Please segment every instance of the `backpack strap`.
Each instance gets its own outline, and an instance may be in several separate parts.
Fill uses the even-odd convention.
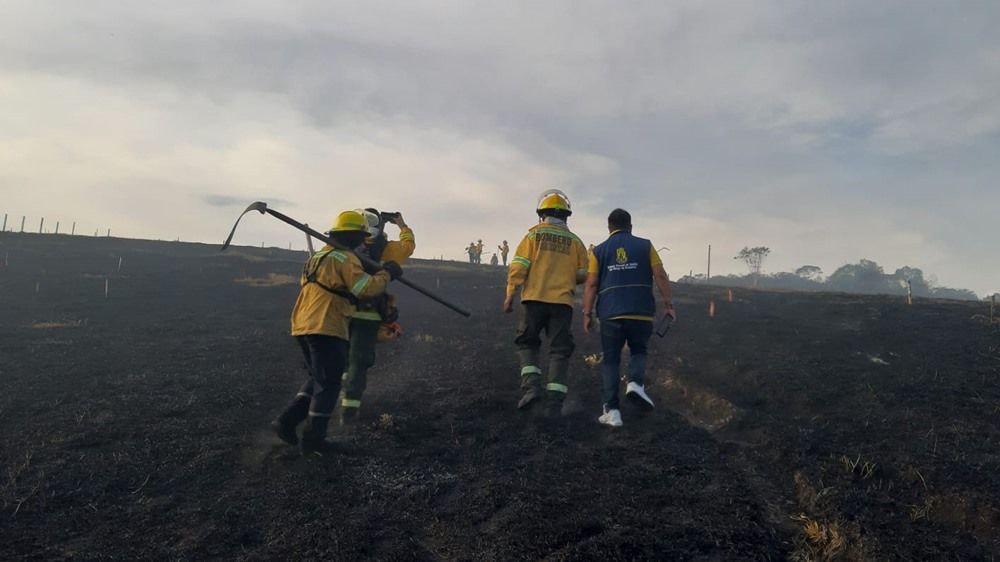
[[[310,259],[306,264],[303,273],[307,283],[313,283],[317,285],[321,288],[333,294],[347,299],[352,305],[357,306],[359,299],[353,293],[342,288],[337,288],[328,286],[318,281],[317,276],[317,272],[323,261],[331,252],[326,252],[321,255],[315,263],[315,267],[310,270],[309,267]]]

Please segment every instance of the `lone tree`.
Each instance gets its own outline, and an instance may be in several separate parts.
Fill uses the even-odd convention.
[[[762,269],[763,263],[770,252],[770,248],[761,246],[751,248],[745,247],[732,259],[737,259],[743,261],[747,266],[755,288],[758,284],[759,276]]]
[[[813,265],[804,265],[796,269],[794,273],[799,277],[817,282],[822,281],[823,273],[820,267]]]

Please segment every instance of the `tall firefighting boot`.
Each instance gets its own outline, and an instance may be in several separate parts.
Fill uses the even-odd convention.
[[[330,418],[330,415],[318,415],[310,414],[304,427],[300,444],[300,450],[303,455],[320,454],[327,452],[331,449],[332,443],[326,439],[326,433]]]
[[[518,355],[521,366],[521,380],[520,387],[522,391],[522,396],[518,403],[517,408],[520,410],[527,410],[536,402],[543,397],[543,392],[541,386],[541,370],[539,366],[539,353],[538,349],[527,348],[518,350]]]
[[[560,356],[551,356],[549,366],[549,382],[546,386],[546,412],[549,417],[556,417],[561,415],[563,403],[568,392],[568,388],[565,384],[568,375],[569,361],[568,357]]]
[[[553,390],[546,390],[545,407],[545,413],[547,417],[555,418],[561,416],[562,412],[563,403],[565,399],[566,393],[561,391]]]
[[[354,426],[359,418],[361,402],[360,400],[349,399],[345,397],[341,400],[340,421],[340,425],[344,427]]]
[[[297,427],[308,415],[311,396],[300,393],[271,424],[272,429],[278,438],[284,442],[291,445],[296,445],[300,442],[296,432]]]
[[[536,374],[531,374],[527,375],[523,375],[521,384],[522,394],[517,406],[518,410],[529,410],[535,402],[542,398],[543,394],[540,381],[540,375]]]

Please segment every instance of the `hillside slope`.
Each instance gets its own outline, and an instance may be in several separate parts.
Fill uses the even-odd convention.
[[[516,412],[518,370],[512,342],[517,316],[501,314],[504,270],[458,263],[416,261],[406,276],[474,311],[467,320],[403,287],[394,287],[402,307],[403,339],[383,346],[371,378],[361,428],[333,435],[342,445],[340,454],[308,459],[276,441],[266,429],[304,377],[297,348],[286,332],[303,253],[164,242],[0,233],[0,362],[0,559],[68,559],[603,560],[989,560],[1000,553],[1000,456],[1000,332],[985,323],[981,304],[922,300],[909,307],[896,298],[735,290],[684,285],[675,287],[680,318],[668,338],[652,342],[648,388],[660,407],[647,417],[626,408],[623,429],[599,428],[599,376],[584,358],[599,352],[598,340],[578,332],[568,402],[557,420]]]

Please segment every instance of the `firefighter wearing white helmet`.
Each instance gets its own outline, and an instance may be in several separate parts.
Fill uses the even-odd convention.
[[[568,229],[567,220],[572,213],[571,204],[566,194],[558,190],[548,190],[541,195],[535,208],[540,222],[531,228],[517,247],[509,269],[506,294],[503,306],[504,312],[512,312],[514,295],[520,290],[523,309],[515,342],[520,363],[520,383],[522,395],[517,406],[519,410],[528,410],[544,396],[546,400],[546,409],[549,415],[559,415],[568,389],[566,383],[569,361],[575,347],[571,330],[574,299],[577,285],[586,280],[587,264],[587,248],[579,238]],[[541,335],[544,331],[549,341],[549,353],[546,383],[543,391],[543,371],[540,359]]]
[[[308,365],[309,376],[294,399],[271,425],[280,439],[290,444],[301,444],[302,451],[307,454],[321,451],[327,444],[325,437],[330,417],[335,407],[343,372],[348,358],[349,319],[359,299],[370,298],[383,293],[390,281],[402,275],[402,270],[396,262],[385,263],[381,271],[370,273],[365,272],[359,259],[353,252],[326,245],[305,263],[300,281],[300,291],[291,315],[291,333],[296,339]],[[368,226],[363,215],[355,211],[345,211],[339,214],[328,235],[343,248],[354,248],[363,243],[368,234]],[[297,425],[306,421],[300,442],[297,432]]]
[[[367,372],[376,362],[376,345],[381,336],[391,338],[398,333],[399,328],[396,322],[398,316],[393,297],[386,292],[370,298],[361,298],[350,320],[350,346],[348,362],[343,375],[343,395],[341,401],[340,419],[342,425],[349,425],[358,418],[367,384]],[[356,250],[378,263],[390,261],[401,264],[412,255],[415,249],[415,236],[399,212],[381,212],[373,208],[355,210],[365,216],[368,235]],[[399,240],[389,240],[385,228],[389,223],[399,227]]]

